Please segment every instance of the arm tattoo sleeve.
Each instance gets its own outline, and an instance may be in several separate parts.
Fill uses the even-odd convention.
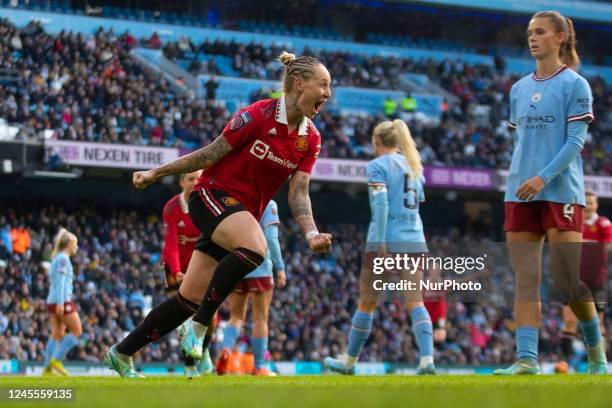
[[[310,198],[309,195],[309,187],[310,175],[304,172],[297,171],[292,177],[289,184],[288,203],[294,217],[296,221],[299,225],[303,233],[305,234],[311,231],[317,231],[317,228],[313,218]]]
[[[161,177],[178,174],[188,173],[212,166],[234,149],[223,135],[222,135],[208,145],[198,150],[155,169],[156,176]]]

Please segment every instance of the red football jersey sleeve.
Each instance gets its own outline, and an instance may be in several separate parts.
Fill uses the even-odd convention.
[[[174,201],[170,201],[164,209],[163,216],[163,220],[165,228],[163,255],[163,263],[167,265],[172,273],[175,277],[181,271],[179,255],[178,240],[178,234],[177,221],[174,216],[174,211],[172,211],[172,207],[178,204]]]
[[[254,118],[255,112],[252,105],[237,112],[226,125],[222,132],[225,137],[233,148],[236,149],[241,147],[248,143],[254,137],[257,126]]]
[[[610,220],[608,218],[604,217],[600,217],[599,223],[600,227],[602,230],[602,241],[600,242],[607,243],[612,243],[612,224]]]

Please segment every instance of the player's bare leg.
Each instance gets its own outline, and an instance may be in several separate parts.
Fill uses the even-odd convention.
[[[605,340],[602,335],[599,318],[591,292],[587,286],[580,280],[580,273],[582,246],[582,233],[573,231],[561,231],[557,229],[549,229],[547,233],[548,239],[551,243],[551,268],[554,276],[555,286],[561,288],[562,294],[568,297],[571,310],[578,320],[578,325],[583,335],[587,346],[588,372],[594,374],[605,374],[607,370],[607,361],[605,349]]]
[[[516,338],[517,360],[512,366],[507,369],[496,370],[494,374],[503,375],[540,374],[540,370],[538,362],[538,330],[541,318],[541,306],[540,293],[542,254],[544,235],[530,232],[507,232],[507,242],[510,258],[515,277],[515,312],[517,327]]]

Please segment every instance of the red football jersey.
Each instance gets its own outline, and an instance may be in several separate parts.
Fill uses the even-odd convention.
[[[236,113],[223,130],[223,134],[234,150],[214,165],[204,170],[194,189],[198,189],[203,187],[225,191],[238,199],[255,218],[259,220],[267,204],[286,180],[297,171],[311,173],[320,151],[321,137],[311,120],[305,117],[295,131],[288,133],[288,124],[285,98],[261,100]]]
[[[165,229],[164,244],[162,260],[164,264],[168,266],[175,277],[180,272],[185,273],[190,260],[197,240],[200,235],[200,232],[191,220],[188,210],[188,205],[181,192],[169,200],[166,204],[163,211],[163,220]],[[179,235],[183,236],[186,238],[179,243]]]
[[[585,220],[583,227],[583,241],[587,244],[583,245],[581,271],[581,280],[591,287],[600,287],[606,284],[608,276],[608,266],[607,245],[612,243],[612,224],[608,218],[596,214],[589,220]]]

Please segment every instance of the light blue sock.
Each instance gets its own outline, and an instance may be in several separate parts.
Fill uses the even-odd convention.
[[[44,360],[44,366],[48,368],[51,359],[52,359],[55,354],[58,343],[57,341],[53,339],[49,339],[47,343],[44,355],[45,359]]]
[[[361,352],[371,332],[373,320],[373,313],[364,312],[357,310],[353,316],[351,329],[349,334],[348,355],[351,357],[357,358]]]
[[[54,358],[60,361],[64,359],[69,351],[75,346],[79,343],[79,339],[75,336],[73,334],[69,333],[62,339],[54,354]]]
[[[433,356],[433,327],[431,319],[427,310],[424,306],[420,306],[410,311],[410,313],[412,324],[412,329],[415,335],[417,344],[421,357]]]
[[[602,336],[598,315],[596,314],[593,320],[579,321],[579,326],[587,344],[589,347],[593,347],[597,345],[600,341]]]
[[[224,336],[223,337],[223,344],[222,342],[223,349],[227,349],[232,350],[236,343],[239,336],[240,332],[239,328],[233,325],[228,324],[225,328],[223,332]]]
[[[254,365],[256,369],[261,369],[265,364],[265,354],[267,350],[268,342],[268,337],[262,338],[258,338],[254,337],[251,339],[251,343],[254,356]]]
[[[523,326],[518,328],[515,335],[516,337],[516,351],[518,359],[524,359],[524,358],[536,360],[537,362],[538,356],[538,340],[539,332],[537,327]]]

